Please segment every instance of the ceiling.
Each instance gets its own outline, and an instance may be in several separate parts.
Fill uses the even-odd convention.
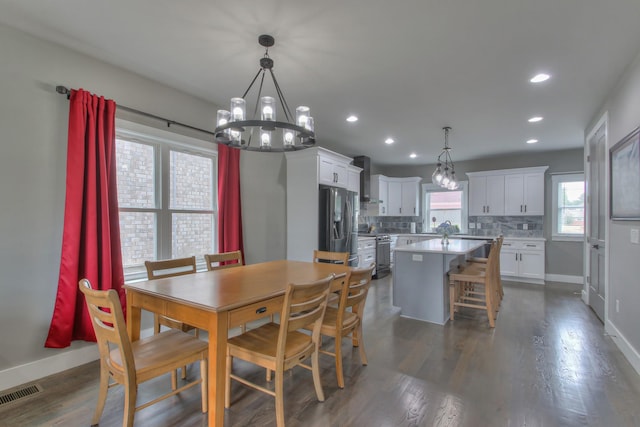
[[[309,105],[315,120],[318,145],[349,155],[367,155],[379,165],[432,164],[444,143],[443,125],[453,127],[449,137],[454,161],[501,155],[581,147],[585,127],[640,49],[640,0],[401,0],[327,0],[312,2],[297,0],[228,1],[122,0],[98,1],[74,0],[0,0],[0,22],[103,60],[227,108],[230,97],[242,95],[256,72],[264,50],[256,41],[261,33],[273,34],[277,43],[268,51],[275,63],[274,72],[290,106]],[[540,71],[552,75],[549,81],[534,86],[528,80]],[[531,116],[544,116],[543,121],[533,124],[526,122]],[[354,113],[360,121],[350,124],[344,119]],[[389,136],[397,141],[390,146],[382,142]],[[525,144],[531,137],[539,140],[538,144]]]

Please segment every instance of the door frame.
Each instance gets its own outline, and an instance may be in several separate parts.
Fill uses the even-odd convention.
[[[604,126],[604,142],[605,146],[604,173],[604,193],[605,207],[604,211],[605,227],[605,233],[604,270],[605,303],[604,308],[605,312],[604,325],[608,321],[609,273],[609,202],[609,164],[609,139],[608,130],[609,126],[608,111],[605,111],[592,128],[588,132],[584,142],[584,160],[585,192],[588,196],[585,208],[585,213],[590,212],[590,206],[591,202],[590,193],[591,172],[588,161],[589,149],[589,142],[601,127]],[[583,248],[584,266],[583,276],[584,278],[582,294],[582,299],[585,304],[589,305],[589,285],[588,281],[590,276],[590,252],[589,233],[591,220],[590,215],[585,215],[586,219],[585,224],[585,236]]]

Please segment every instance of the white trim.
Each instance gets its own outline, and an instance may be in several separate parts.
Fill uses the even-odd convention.
[[[584,284],[584,277],[582,276],[569,275],[553,274],[545,274],[545,281],[560,282],[564,283],[579,284]]]
[[[512,169],[492,170],[486,171],[470,172],[466,172],[466,175],[470,177],[477,176],[500,175],[518,174],[533,173],[544,173],[548,168],[548,166],[541,166],[537,167],[517,168]]]
[[[99,352],[96,344],[88,344],[80,348],[69,350],[62,350],[56,355],[13,367],[0,371],[0,383],[2,387],[1,391],[38,380],[47,376],[59,373],[64,371],[99,359]],[[141,331],[141,338],[153,335],[153,328],[149,328]]]
[[[542,279],[536,279],[517,276],[511,276],[501,275],[501,279],[507,281],[523,283],[526,283],[538,285],[545,285],[545,281]]]
[[[624,336],[614,325],[611,321],[607,320],[605,324],[605,330],[611,337],[614,342],[627,359],[639,375],[640,373],[640,354],[629,342]]]

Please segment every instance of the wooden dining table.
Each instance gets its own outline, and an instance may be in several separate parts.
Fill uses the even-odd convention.
[[[289,283],[301,283],[319,280],[333,273],[344,278],[350,269],[346,265],[283,260],[279,260],[225,269],[217,270],[134,283],[125,285],[127,296],[127,329],[132,342],[140,338],[141,311],[146,310],[172,318],[207,331],[209,336],[208,399],[208,426],[224,426],[224,388],[228,329],[281,311],[286,287]],[[332,283],[333,290],[338,290],[342,283],[340,279]]]

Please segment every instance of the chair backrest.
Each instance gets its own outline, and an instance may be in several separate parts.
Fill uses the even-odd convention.
[[[289,332],[298,330],[304,327],[312,326],[312,339],[314,343],[319,342],[320,330],[325,311],[327,304],[331,281],[334,279],[335,275],[331,274],[325,278],[314,282],[299,284],[289,284],[286,291],[280,321],[280,328],[278,340],[276,358],[283,359],[286,346],[286,340]]]
[[[498,246],[499,244],[497,240],[493,240],[491,244],[485,272],[486,278],[490,281],[495,279],[495,276],[500,274],[498,269],[499,265],[499,251]]]
[[[94,329],[100,354],[101,362],[112,368],[110,351],[115,348],[119,348],[122,366],[127,375],[131,376],[130,380],[135,381],[135,364],[131,344],[127,332],[124,317],[117,292],[112,289],[106,291],[96,290],[92,289],[90,282],[86,279],[79,280],[79,289],[84,295],[89,313]]]
[[[235,251],[213,254],[205,254],[204,257],[209,271],[220,269],[230,268],[244,265],[243,264],[242,255],[241,251],[237,250],[239,251]]]
[[[196,259],[194,255],[192,257],[153,261],[145,261],[145,265],[147,272],[147,276],[149,280],[154,279],[184,275],[194,273],[196,272]]]
[[[349,252],[334,252],[326,251],[314,250],[314,257],[313,261],[317,262],[340,263],[346,265],[348,264]]]
[[[337,318],[338,326],[342,326],[342,320],[344,316],[344,312],[350,308],[356,314],[361,317],[364,311],[364,307],[368,293],[372,278],[373,271],[375,268],[375,263],[371,263],[368,267],[352,269],[342,289],[338,306],[338,314]]]

